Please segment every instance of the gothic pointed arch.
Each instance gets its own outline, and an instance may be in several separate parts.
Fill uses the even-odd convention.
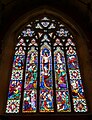
[[[13,63],[10,80],[9,86],[8,97],[6,107],[6,113],[42,113],[40,112],[49,113],[53,113],[76,112],[86,112],[88,111],[87,104],[85,97],[84,89],[83,84],[83,78],[81,74],[78,56],[77,46],[77,42],[75,37],[69,29],[66,24],[64,26],[64,22],[60,21],[56,16],[56,19],[53,15],[44,13],[32,19],[31,17],[30,21],[21,29],[22,30],[18,33],[16,38],[18,42],[16,44],[13,61]]]

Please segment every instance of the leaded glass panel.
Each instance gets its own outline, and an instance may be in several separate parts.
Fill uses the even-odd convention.
[[[14,57],[13,59],[13,63],[10,81],[6,109],[6,113],[21,113],[21,111],[24,113],[39,113],[43,112],[48,113],[54,113],[75,112],[87,112],[88,110],[86,101],[84,93],[83,80],[80,69],[78,58],[77,48],[75,40],[76,40],[68,29],[61,22],[54,18],[47,15],[47,16],[40,17],[36,19],[36,18],[27,24],[17,37],[18,43],[16,44]]]

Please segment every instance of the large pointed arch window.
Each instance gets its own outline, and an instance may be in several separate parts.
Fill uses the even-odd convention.
[[[18,39],[17,37],[18,42],[15,48],[15,51],[11,76],[9,87],[8,97],[7,102],[6,109],[6,113],[40,113],[42,112],[49,113],[76,112],[86,112],[88,111],[85,97],[84,92],[81,73],[80,72],[80,68],[78,60],[77,50],[75,42],[76,38],[74,38],[70,31],[59,21],[56,20],[48,16],[43,16],[42,18],[36,19],[32,21],[28,24],[25,27],[19,34]]]

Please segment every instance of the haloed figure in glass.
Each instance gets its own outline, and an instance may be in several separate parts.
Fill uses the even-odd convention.
[[[50,80],[51,78],[51,65],[50,60],[51,62],[50,58],[50,54],[49,50],[45,48],[42,53],[42,65],[41,63],[42,67],[42,73],[41,71],[42,76],[42,80],[41,84],[42,82],[41,86],[42,88],[47,87],[49,90],[52,85],[52,82],[51,84],[52,80]]]

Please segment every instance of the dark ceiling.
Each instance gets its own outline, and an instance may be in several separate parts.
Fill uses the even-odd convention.
[[[87,42],[90,42],[88,47],[90,48],[89,51],[92,52],[90,49],[91,49],[92,41],[90,40],[92,37],[92,0],[0,0],[0,35],[1,39],[0,40],[2,40],[5,33],[12,23],[22,15],[27,12],[38,7],[43,5],[47,5],[59,10],[63,12],[70,17],[82,28],[84,32],[87,36],[89,41]]]
[[[47,5],[60,9],[71,17],[73,18],[73,16],[76,22],[76,19],[78,23],[78,20],[82,19],[83,21],[88,23],[87,26],[88,27],[90,28],[89,31],[91,28],[92,26],[90,26],[92,23],[92,0],[0,0],[0,25],[2,26],[8,22],[8,26],[11,21],[14,22],[13,20],[17,20],[15,19],[17,18],[26,12],[32,9],[42,5]],[[81,17],[80,18],[80,19],[77,18]],[[85,23],[84,26],[86,26]],[[82,23],[83,25],[83,22]]]

